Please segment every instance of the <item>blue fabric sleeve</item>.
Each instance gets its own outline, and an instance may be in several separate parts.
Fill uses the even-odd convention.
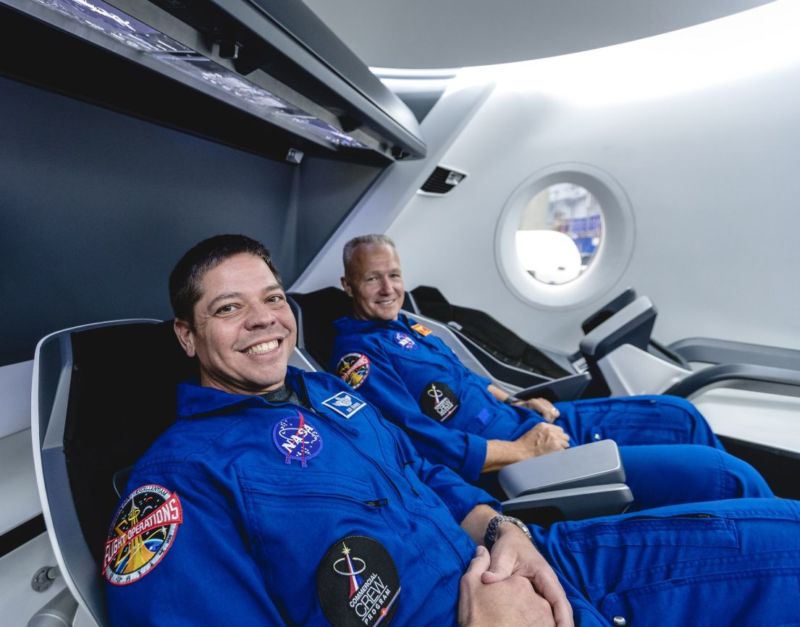
[[[178,496],[182,512],[182,523],[178,525],[173,542],[153,568],[138,580],[126,585],[105,584],[110,625],[123,625],[185,627],[200,625],[250,624],[273,625],[286,623],[266,589],[264,579],[250,553],[242,526],[236,523],[236,516],[225,496],[209,476],[151,468],[137,471],[129,483],[130,491],[148,484],[160,485]]]
[[[454,470],[468,481],[476,481],[483,467],[486,457],[487,441],[479,436],[448,428],[421,412],[416,399],[409,392],[403,380],[393,366],[387,354],[380,346],[355,343],[342,350],[338,345],[333,362],[334,366],[342,355],[352,352],[364,353],[370,359],[370,368],[368,376],[358,388],[358,392],[379,409],[383,416],[405,430],[421,455],[432,462],[446,466]]]
[[[442,465],[432,463],[418,454],[408,437],[400,429],[395,429],[396,435],[400,441],[404,456],[404,465],[412,471],[416,478],[434,491],[443,501],[456,521],[460,523],[475,506],[481,504],[485,504],[500,512],[500,503],[485,491],[468,483],[452,470]]]

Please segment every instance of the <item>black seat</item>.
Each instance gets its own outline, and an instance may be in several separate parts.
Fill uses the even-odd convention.
[[[333,343],[335,338],[333,323],[336,319],[349,315],[352,311],[351,300],[342,289],[329,287],[307,293],[290,293],[288,298],[296,304],[297,308],[293,308],[297,320],[298,332],[297,342],[298,348],[308,352],[322,369],[327,369],[331,360]]]
[[[113,481],[115,473],[134,464],[147,448],[174,420],[176,409],[176,383],[195,374],[194,361],[185,356],[174,335],[171,322],[145,321],[125,321],[86,326],[53,334],[42,340],[37,348],[34,366],[34,399],[32,416],[35,449],[41,464],[40,487],[49,534],[62,571],[78,601],[100,625],[105,623],[105,615],[100,573],[107,531],[118,500]]]
[[[578,357],[564,355],[561,364],[542,351],[528,343],[512,331],[484,312],[470,308],[452,305],[436,287],[421,285],[411,291],[420,313],[450,325],[481,349],[476,355],[490,371],[500,378],[520,387],[527,387],[537,382],[517,370],[536,375],[538,378],[555,379],[574,374],[574,370],[569,370],[564,366]],[[480,352],[488,352],[492,359],[481,359]],[[499,361],[510,367],[496,370]]]

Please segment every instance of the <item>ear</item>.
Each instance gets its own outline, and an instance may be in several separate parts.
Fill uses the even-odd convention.
[[[178,340],[186,354],[190,357],[195,357],[196,353],[194,342],[194,334],[191,325],[186,321],[176,318],[173,323],[173,328]]]
[[[340,279],[341,284],[342,288],[349,297],[352,298],[353,296],[352,289],[350,285],[345,276],[341,276]]]

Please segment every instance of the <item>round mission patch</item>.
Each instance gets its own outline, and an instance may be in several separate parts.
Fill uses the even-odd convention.
[[[347,536],[334,543],[328,550],[320,563],[317,573],[317,583],[319,599],[326,618],[336,627],[368,627],[388,624],[396,611],[400,585],[396,567],[390,555],[378,541],[366,536]]]
[[[127,585],[136,581],[152,571],[168,552],[173,543],[179,527],[182,523],[182,508],[178,495],[159,485],[149,484],[141,487],[132,492],[119,508],[114,516],[113,523],[109,531],[104,553],[103,572],[106,580],[115,585]]]
[[[354,389],[356,389],[363,384],[369,374],[370,366],[370,360],[366,355],[359,353],[350,353],[343,356],[339,361],[337,365],[337,375],[344,381]]]
[[[318,455],[322,449],[323,445],[322,437],[312,424],[306,421],[304,415],[298,411],[297,416],[284,418],[275,424],[273,431],[273,442],[280,453],[284,455],[286,464],[290,464],[294,460],[299,460],[304,468],[309,460]]]
[[[459,408],[458,398],[451,388],[445,384],[437,381],[433,381],[425,386],[418,400],[421,410],[430,417],[438,421],[443,422],[452,416]]]

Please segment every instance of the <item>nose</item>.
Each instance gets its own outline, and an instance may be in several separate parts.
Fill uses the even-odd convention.
[[[392,289],[392,285],[391,281],[389,277],[384,276],[380,280],[380,290],[382,294],[386,294],[390,293]]]
[[[248,308],[247,315],[245,319],[245,327],[249,330],[269,327],[277,322],[276,313],[268,303],[259,302],[252,305]]]

